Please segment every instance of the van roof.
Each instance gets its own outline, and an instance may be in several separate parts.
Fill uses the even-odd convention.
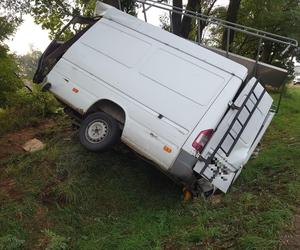
[[[216,67],[225,72],[229,74],[234,75],[243,80],[247,77],[248,71],[246,67],[218,54],[188,40],[184,39],[180,37],[148,23],[146,23],[139,19],[123,12],[103,3],[101,3],[97,6],[101,8],[101,13],[102,17],[112,21],[143,34],[155,40],[165,44],[171,47],[189,55],[210,65]]]

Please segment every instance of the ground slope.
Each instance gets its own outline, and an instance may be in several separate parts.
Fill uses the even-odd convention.
[[[200,198],[188,203],[182,201],[182,194],[180,188],[149,164],[143,161],[123,145],[118,145],[114,150],[101,154],[88,152],[79,145],[75,131],[69,128],[67,117],[60,117],[53,121],[46,120],[34,128],[29,128],[4,136],[0,140],[0,249],[152,249],[273,249],[279,246],[290,247],[286,237],[291,238],[293,234],[292,223],[293,215],[300,203],[300,88],[288,91],[282,103],[282,107],[263,140],[261,150],[257,158],[251,160],[230,193],[210,200]],[[33,153],[24,153],[19,146],[30,137],[36,137],[46,143],[46,149]]]

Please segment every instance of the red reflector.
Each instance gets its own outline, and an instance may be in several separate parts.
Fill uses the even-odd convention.
[[[213,133],[213,129],[209,129],[201,131],[194,141],[192,145],[197,151],[201,152],[210,139]]]
[[[74,88],[71,90],[75,93],[78,93],[80,91],[76,88]]]

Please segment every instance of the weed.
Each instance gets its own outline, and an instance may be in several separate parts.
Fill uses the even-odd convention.
[[[45,237],[40,243],[40,247],[42,247],[46,250],[64,250],[69,249],[68,244],[68,239],[53,232],[49,230],[44,230],[43,232],[45,236]]]
[[[24,240],[21,240],[14,236],[10,234],[0,237],[0,250],[15,250],[22,249],[23,245],[24,247]]]

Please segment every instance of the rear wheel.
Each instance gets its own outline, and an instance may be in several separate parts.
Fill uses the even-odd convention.
[[[120,137],[120,130],[117,121],[107,114],[102,112],[98,112],[90,115],[86,117],[83,121],[80,126],[79,134],[79,138],[82,145],[87,149],[91,151],[105,151],[113,146],[119,141]]]

